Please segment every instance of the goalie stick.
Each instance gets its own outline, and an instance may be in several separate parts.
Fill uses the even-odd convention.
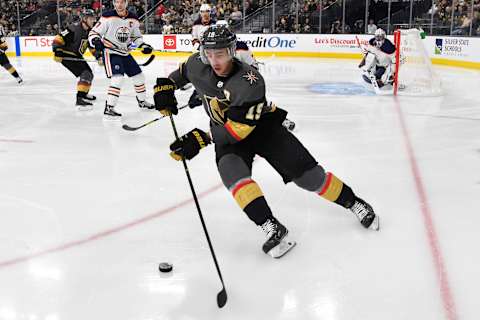
[[[122,128],[128,131],[135,131],[140,129],[153,123],[166,117],[164,114],[163,116],[156,118],[145,123],[139,126],[135,127],[130,126],[126,124],[123,125]],[[188,105],[188,104],[185,105],[180,107],[179,110],[181,110],[189,106]]]

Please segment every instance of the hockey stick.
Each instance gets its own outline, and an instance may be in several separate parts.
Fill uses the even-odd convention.
[[[222,285],[222,289],[217,295],[217,304],[219,308],[224,307],[227,301],[227,294],[224,283],[223,279],[214,251],[201,211],[200,207],[193,185],[186,162],[185,158],[182,157],[182,161],[184,168],[190,187],[195,203],[202,225],[209,247],[212,256]],[[173,115],[170,115],[170,118],[175,137],[178,141],[179,137],[178,134],[173,117]]]
[[[123,125],[122,128],[128,131],[135,131],[153,123],[166,117],[164,114],[163,116],[156,118],[145,123],[137,127],[133,127],[126,124]],[[179,110],[181,110],[189,106],[188,105],[188,104],[185,105],[180,107]]]
[[[98,63],[98,60],[87,59],[77,58],[66,57],[62,57],[61,56],[62,60],[70,61],[74,61],[92,63]],[[143,63],[139,63],[138,65],[144,67],[142,66],[147,66],[155,59],[155,55],[153,53],[147,60],[147,61]]]

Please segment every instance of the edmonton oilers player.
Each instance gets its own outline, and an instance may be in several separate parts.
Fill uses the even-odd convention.
[[[122,86],[124,75],[125,74],[132,79],[135,89],[138,106],[142,109],[153,109],[153,105],[146,101],[145,76],[137,63],[130,53],[132,43],[142,49],[142,53],[147,54],[152,54],[153,48],[144,42],[139,28],[140,24],[137,17],[126,9],[128,5],[127,0],[113,0],[114,10],[104,12],[101,18],[89,33],[89,42],[95,48],[97,57],[103,54],[103,58],[106,74],[110,81],[104,115],[108,118],[119,119],[122,115],[115,110]]]
[[[396,49],[394,44],[388,39],[386,37],[385,31],[381,29],[377,29],[375,32],[375,36],[369,40],[369,46],[363,49],[364,53],[364,56],[358,68],[363,68],[364,73],[362,76],[365,81],[375,86],[374,80],[380,89],[387,84],[392,84],[394,71],[394,53]]]

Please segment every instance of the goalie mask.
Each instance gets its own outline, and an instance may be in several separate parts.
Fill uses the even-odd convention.
[[[236,35],[232,32],[224,25],[211,25],[205,32],[202,39],[200,49],[200,55],[201,59],[204,64],[210,64],[206,55],[205,50],[212,49],[219,49],[226,48],[229,55],[232,59],[235,55],[236,47]]]
[[[377,47],[381,47],[383,44],[385,40],[386,34],[384,30],[380,28],[375,31],[375,37],[376,45]]]

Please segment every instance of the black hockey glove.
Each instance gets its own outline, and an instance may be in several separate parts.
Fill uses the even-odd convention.
[[[98,61],[101,57],[102,58],[105,47],[103,43],[100,38],[97,37],[92,40],[92,44],[94,45],[95,51],[95,57]]]
[[[177,101],[174,93],[176,86],[173,81],[168,78],[157,78],[156,83],[154,87],[154,95],[155,109],[161,112],[163,115],[168,116],[172,114],[176,115],[178,114]]]
[[[188,160],[192,159],[198,154],[200,150],[206,146],[211,143],[211,139],[207,133],[199,129],[194,129],[189,132],[173,142],[170,146],[171,153],[170,154],[173,159],[180,161],[183,157]]]
[[[55,61],[61,63],[63,59],[61,51],[59,47],[55,46],[53,46],[54,60]]]
[[[144,43],[143,43],[138,47],[142,49],[141,52],[144,54],[151,54],[153,51],[153,47],[151,45]]]
[[[188,104],[189,108],[193,109],[194,108],[198,106],[202,105],[202,101],[199,96],[197,91],[195,89],[189,99]]]

